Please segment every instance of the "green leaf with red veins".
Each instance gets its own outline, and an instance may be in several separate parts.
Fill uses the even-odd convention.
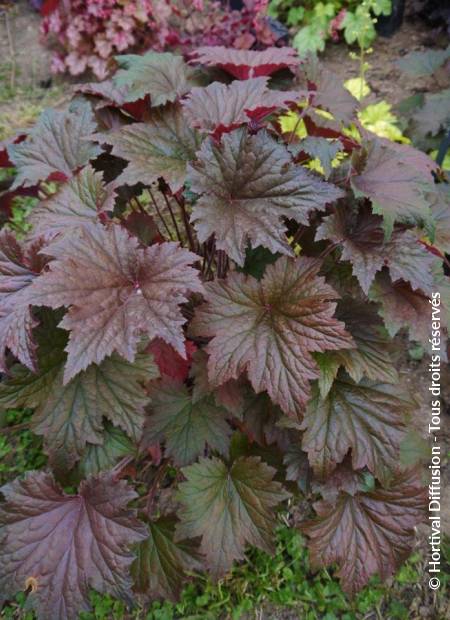
[[[273,549],[274,529],[276,525],[276,514],[274,508],[289,496],[280,483],[273,481],[275,470],[261,461],[259,457],[238,458],[230,467],[217,458],[202,458],[200,462],[182,469],[187,480],[179,485],[178,498],[182,505],[178,515],[181,520],[177,527],[176,534],[177,540],[202,536],[200,550],[206,557],[207,568],[213,578],[220,578],[231,568],[233,561],[243,559],[246,544],[251,544],[271,553]]]
[[[33,591],[28,595],[27,604],[35,610],[40,620],[77,620],[81,611],[90,611],[89,596],[91,588],[123,599],[130,605],[132,598],[129,569],[134,557],[129,548],[147,537],[147,528],[137,519],[133,510],[128,509],[127,504],[137,496],[124,480],[118,481],[109,473],[81,482],[78,495],[66,495],[57,485],[50,473],[29,471],[23,478],[1,488],[6,501],[0,505],[0,558],[1,562],[0,591],[12,600],[17,592],[34,585]]]
[[[266,76],[242,81],[234,81],[228,85],[215,82],[204,88],[193,88],[183,103],[183,113],[190,126],[213,133],[219,128],[224,132],[250,121],[252,113],[263,117],[278,109],[287,108],[289,103],[297,102],[302,97],[300,92],[287,92],[270,90],[267,86],[268,80]]]
[[[411,552],[414,542],[414,528],[423,520],[427,501],[427,493],[417,478],[410,474],[405,474],[395,479],[388,489],[379,488],[369,493],[358,492],[354,495],[342,493],[335,504],[320,500],[315,506],[318,516],[316,520],[303,524],[302,529],[310,539],[309,546],[312,565],[317,568],[337,563],[340,569],[338,574],[343,588],[348,594],[353,595],[365,585],[373,575],[379,574],[383,580],[391,576]]]
[[[319,377],[318,368],[311,353],[352,347],[353,343],[351,336],[347,334],[342,323],[334,318],[336,293],[318,274],[321,262],[310,258],[289,259],[284,257],[268,267],[261,281],[233,271],[226,280],[206,284],[206,303],[198,309],[191,325],[194,334],[213,338],[206,348],[209,354],[208,371],[209,379],[213,385],[221,385],[230,379],[237,378],[246,371],[256,393],[266,390],[273,402],[278,404],[286,414],[294,416],[301,414],[310,395],[310,381]]]
[[[151,355],[139,354],[133,364],[114,354],[99,365],[91,365],[64,386],[63,379],[66,356],[63,349],[67,339],[66,332],[59,330],[52,333],[44,323],[37,333],[39,371],[34,373],[19,365],[13,367],[10,378],[0,384],[0,405],[4,408],[29,408],[36,409],[30,423],[34,433],[45,436],[45,448],[52,466],[62,470],[69,470],[82,455],[87,443],[99,445],[103,443],[103,418],[123,429],[136,443],[140,439],[145,418],[144,408],[149,402],[143,386],[160,375]]]
[[[369,292],[369,299],[380,304],[378,311],[383,320],[391,339],[403,328],[408,329],[410,340],[422,343],[427,350],[430,346],[429,342],[430,334],[431,306],[428,296],[420,291],[414,291],[408,283],[400,281],[393,283],[385,271],[378,274]]]
[[[176,519],[171,516],[158,519],[149,523],[150,536],[137,547],[137,557],[130,570],[134,580],[134,589],[138,593],[149,599],[157,597],[176,601],[179,596],[185,578],[184,575],[186,571],[202,570],[202,564],[199,557],[198,546],[194,541],[184,541],[176,542],[174,538]]]
[[[38,206],[34,208],[28,221],[33,225],[33,236],[43,236],[50,238],[60,233],[72,233],[74,228],[97,222],[100,213],[113,211],[116,195],[111,185],[106,186],[103,181],[103,176],[101,172],[97,172],[90,166],[86,166],[76,176],[61,187],[58,192],[45,200],[41,201]]]
[[[200,144],[199,134],[186,123],[179,106],[171,106],[154,112],[149,120],[144,123],[134,123],[123,127],[117,131],[95,135],[96,140],[112,146],[112,154],[128,161],[128,165],[122,173],[115,181],[116,185],[124,184],[131,185],[142,183],[149,185],[162,176],[174,192],[178,191],[185,182],[187,162],[195,158],[195,152]]]
[[[238,129],[223,136],[220,145],[210,139],[205,141],[197,155],[197,160],[189,166],[188,177],[192,191],[201,195],[192,212],[192,220],[200,241],[204,242],[214,233],[216,238],[216,247],[223,250],[240,266],[244,265],[246,249],[250,240],[253,247],[261,245],[275,253],[294,254],[285,236],[286,227],[282,217],[291,218],[302,224],[308,225],[308,215],[315,210],[323,210],[327,205],[343,195],[340,189],[317,178],[300,166],[293,164],[288,149],[263,130],[252,136],[246,129]]]
[[[134,360],[141,335],[146,334],[151,339],[159,336],[185,357],[184,337],[182,329],[185,320],[181,313],[180,304],[185,303],[189,292],[203,292],[197,271],[189,266],[197,260],[196,255],[171,242],[154,245],[144,249],[139,247],[137,239],[129,236],[125,230],[117,226],[107,228],[98,224],[76,230],[73,235],[56,241],[46,250],[56,259],[50,263],[50,269],[35,281],[31,292],[35,304],[57,308],[65,305],[69,309],[60,325],[71,332],[67,348],[68,358],[64,375],[65,383],[92,363],[99,364],[115,351],[130,362]]]
[[[175,464],[181,466],[193,463],[197,457],[204,453],[206,445],[223,455],[227,454],[231,432],[231,428],[226,421],[230,415],[224,408],[217,406],[212,396],[207,396],[194,402],[187,388],[182,382],[166,378],[151,385],[149,392],[151,403],[149,410],[149,416],[146,421],[143,440],[146,445],[152,445],[158,442],[165,441],[165,453],[167,457],[173,458]]]
[[[351,183],[356,197],[364,196],[371,199],[374,212],[383,216],[386,229],[392,231],[393,223],[397,221],[409,223],[427,221],[430,217],[430,201],[427,195],[433,192],[434,181],[431,171],[437,166],[428,156],[408,146],[396,144],[379,138],[373,138],[365,142],[366,157],[363,169],[359,174],[352,176]]]
[[[307,407],[302,425],[304,432],[302,447],[308,454],[309,460],[317,475],[323,478],[327,477],[351,450],[353,469],[359,469],[366,467],[381,480],[387,480],[392,469],[398,464],[400,443],[405,433],[406,413],[414,408],[414,403],[394,385],[378,383],[364,379],[358,385],[344,374],[340,374],[333,384],[326,398],[322,399],[319,394],[319,390],[315,388],[313,397]]]
[[[414,289],[420,289],[426,292],[431,292],[433,285],[433,266],[436,262],[437,258],[427,251],[413,232],[402,230],[394,230],[389,240],[385,242],[382,219],[380,216],[372,215],[369,208],[363,208],[358,212],[347,208],[338,209],[336,213],[325,218],[317,230],[316,240],[328,239],[334,242],[342,244],[341,260],[348,261],[352,264],[353,274],[357,277],[363,291],[367,294],[377,272],[384,267],[388,267],[393,281],[401,279],[410,282]]]
[[[8,146],[8,155],[18,171],[13,185],[13,189],[22,185],[26,187],[32,186],[51,177],[64,178],[71,178],[74,172],[99,154],[100,149],[88,139],[95,130],[96,126],[90,103],[77,104],[76,109],[66,111],[48,110],[43,112],[38,122],[29,133],[26,141]]]
[[[185,64],[182,56],[169,53],[148,52],[142,55],[131,54],[115,56],[120,68],[114,76],[113,81],[118,88],[128,88],[126,101],[135,101],[150,94],[152,106],[161,106],[180,98],[190,90],[193,82],[193,70]]]
[[[35,303],[29,289],[32,282],[39,274],[45,262],[44,257],[38,254],[42,246],[42,240],[37,240],[33,243],[25,244],[19,243],[11,232],[4,229],[0,233],[0,370],[6,371],[5,353],[8,348],[23,364],[32,370],[36,369],[35,351],[36,347],[33,337],[33,328],[37,326],[38,322],[34,317],[31,310],[31,305]]]

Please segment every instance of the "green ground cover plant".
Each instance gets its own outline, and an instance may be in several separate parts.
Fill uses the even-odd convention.
[[[24,223],[0,231],[0,405],[6,412],[26,410],[32,435],[40,437],[47,461],[5,485],[0,510],[0,592],[7,601],[26,590],[26,608],[41,618],[76,618],[91,611],[91,589],[149,610],[159,598],[175,602],[193,573],[207,572],[211,581],[223,580],[252,547],[260,564],[280,552],[276,531],[284,514],[294,514],[298,534],[280,534],[283,548],[307,541],[311,570],[334,565],[346,596],[353,600],[375,575],[384,580],[395,574],[414,547],[414,527],[423,521],[428,496],[420,461],[402,463],[402,447],[414,428],[416,405],[396,373],[396,335],[401,332],[430,352],[429,327],[431,308],[439,308],[444,351],[450,293],[443,262],[450,222],[442,215],[444,172],[424,153],[369,132],[358,119],[359,101],[314,60],[303,62],[292,48],[269,48],[261,52],[202,46],[187,61],[178,55],[156,52],[118,57],[119,71],[111,81],[81,85],[68,110],[46,110],[33,130],[3,146],[2,164],[17,171],[8,194],[32,190],[39,202]],[[344,600],[331,579],[328,588]]]

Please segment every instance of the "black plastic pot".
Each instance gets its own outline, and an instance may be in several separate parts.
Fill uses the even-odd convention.
[[[376,27],[378,34],[385,37],[389,37],[399,30],[402,24],[404,15],[405,5],[405,0],[392,0],[392,10],[390,16],[379,16]]]

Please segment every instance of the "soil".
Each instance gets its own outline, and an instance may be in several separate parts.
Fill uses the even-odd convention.
[[[366,74],[366,78],[372,91],[371,96],[366,100],[370,102],[382,99],[393,105],[413,94],[438,90],[446,86],[449,75],[439,74],[434,77],[411,78],[401,73],[395,64],[396,60],[413,51],[422,51],[432,48],[445,46],[447,42],[439,36],[432,38],[430,29],[425,26],[423,22],[411,16],[406,16],[401,29],[390,38],[377,37],[373,45],[372,52],[365,54],[365,59],[370,65]],[[359,61],[350,59],[349,48],[341,43],[336,45],[331,43],[327,47],[323,57],[323,62],[334,74],[340,77],[343,81],[359,75]]]
[[[51,53],[41,45],[39,28],[41,19],[39,13],[33,10],[27,0],[18,0],[11,8],[2,11],[0,2],[0,55],[1,63],[10,63],[15,66],[16,79],[24,87],[33,87],[42,83],[47,83],[51,77],[50,66]]]

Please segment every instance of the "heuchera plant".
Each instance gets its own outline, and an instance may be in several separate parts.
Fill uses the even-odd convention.
[[[245,0],[242,11],[230,10],[226,3],[212,0],[93,0],[74,0],[70,2],[59,0],[48,0],[40,6],[43,17],[41,28],[44,41],[55,49],[52,61],[52,69],[55,73],[68,72],[73,75],[79,75],[88,70],[100,79],[105,79],[114,68],[114,56],[125,51],[143,51],[149,49],[163,51],[167,49],[185,51],[201,45],[222,45],[244,49],[256,46],[263,47],[273,45],[278,38],[266,14],[268,0]]]
[[[405,332],[428,348],[432,300],[438,304],[444,326],[449,306],[449,284],[443,270],[443,253],[448,247],[450,216],[443,208],[442,173],[425,154],[368,133],[355,121],[358,103],[329,72],[313,62],[301,63],[292,48],[272,48],[259,52],[203,46],[189,60],[165,52],[119,58],[122,68],[112,81],[81,86],[68,111],[47,110],[25,139],[9,146],[1,158],[18,169],[12,191],[37,187],[42,199],[31,215],[32,231],[20,240],[4,227],[0,234],[0,289],[1,407],[32,409],[31,429],[43,438],[49,468],[31,472],[5,486],[0,511],[0,591],[5,599],[28,588],[28,602],[41,619],[71,619],[89,608],[89,588],[131,601],[177,597],[187,573],[204,570],[217,579],[224,576],[252,544],[271,553],[279,510],[308,536],[313,568],[336,563],[343,588],[351,596],[375,574],[387,579],[411,551],[414,527],[423,519],[426,497],[419,464],[403,466],[399,454],[416,425],[415,406],[396,369],[397,333]]]

